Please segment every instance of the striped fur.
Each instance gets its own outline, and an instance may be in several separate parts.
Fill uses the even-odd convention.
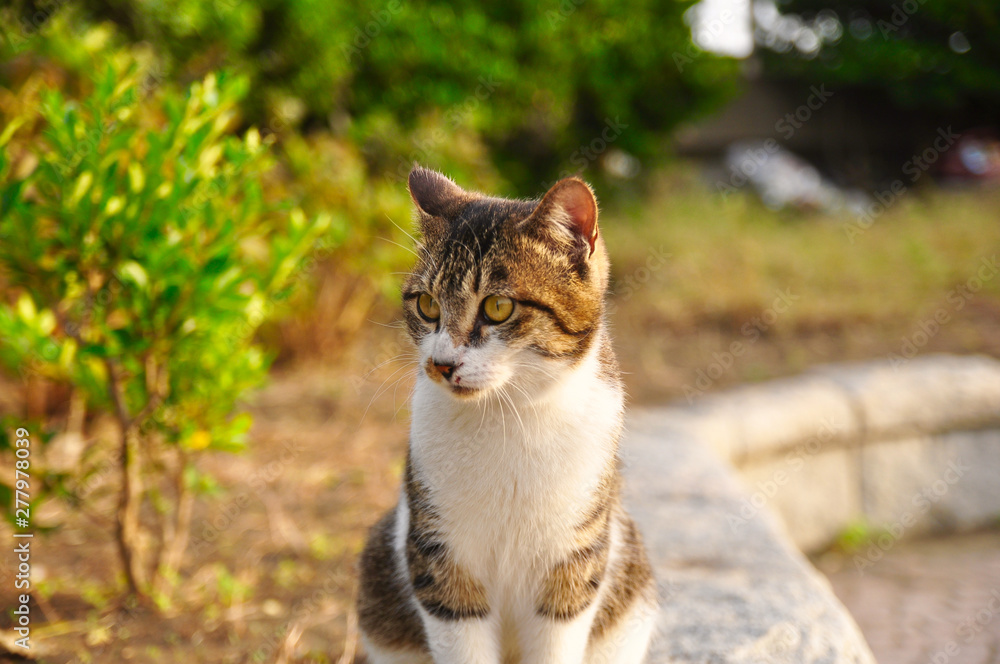
[[[489,610],[483,586],[451,559],[440,522],[429,499],[426,487],[413,474],[412,465],[408,460],[404,485],[410,514],[406,542],[406,555],[412,591],[418,602],[430,614],[443,620],[453,620],[485,617]]]
[[[618,449],[625,398],[604,318],[604,297],[608,281],[608,260],[598,228],[596,202],[588,186],[576,179],[560,181],[539,201],[510,201],[467,192],[437,173],[416,168],[409,181],[423,235],[418,261],[402,291],[406,323],[422,360],[413,399],[410,447],[400,502],[372,530],[360,565],[359,622],[373,664],[408,661],[465,664],[610,662],[635,664],[643,659],[656,610],[655,585],[637,528],[622,508]],[[482,302],[491,294],[514,301],[511,317],[498,323],[485,316]],[[436,300],[440,316],[428,317],[417,305],[422,293]]]

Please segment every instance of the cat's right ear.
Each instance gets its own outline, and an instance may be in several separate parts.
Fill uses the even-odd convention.
[[[452,209],[467,198],[468,194],[460,187],[447,177],[435,171],[415,165],[408,176],[408,186],[411,197],[417,209],[422,232],[426,235],[443,231],[447,216]]]
[[[551,187],[530,217],[524,223],[524,227],[542,235],[568,249],[575,255],[582,259],[587,259],[595,253],[599,232],[597,223],[598,215],[597,202],[591,187],[575,176],[561,180]]]

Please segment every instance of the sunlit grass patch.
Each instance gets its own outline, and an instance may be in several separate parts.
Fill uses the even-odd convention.
[[[860,232],[853,217],[768,210],[748,193],[723,198],[714,194],[693,172],[673,171],[663,177],[647,203],[607,211],[601,225],[610,246],[618,295],[627,295],[624,306],[682,327],[709,320],[740,323],[770,308],[780,292],[793,301],[773,324],[778,331],[860,321],[877,322],[913,318],[942,307],[960,308],[974,297],[1000,303],[1000,275],[994,261],[1000,254],[1000,191],[981,189],[951,190],[929,188],[908,193]],[[645,271],[641,268],[658,263],[649,256],[661,252],[669,255],[662,268]],[[623,285],[631,277],[632,288]]]

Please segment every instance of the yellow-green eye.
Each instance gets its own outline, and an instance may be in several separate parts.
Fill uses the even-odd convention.
[[[440,316],[440,307],[437,301],[428,293],[421,293],[417,299],[417,308],[420,315],[426,320],[432,322],[438,320]]]
[[[514,301],[506,297],[493,295],[486,298],[483,302],[483,308],[484,314],[489,321],[496,323],[500,323],[505,321],[512,315],[514,308]]]

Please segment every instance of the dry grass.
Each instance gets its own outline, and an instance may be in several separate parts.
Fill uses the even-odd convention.
[[[651,249],[662,247],[671,255],[665,270],[655,276],[654,288],[638,289],[639,298],[654,314],[679,323],[696,323],[767,308],[773,300],[775,291],[787,289],[801,297],[778,325],[786,329],[829,322],[881,321],[916,315],[944,298],[948,291],[966,282],[979,269],[981,259],[1000,254],[1000,189],[955,191],[930,190],[908,194],[864,230],[859,230],[855,218],[772,212],[749,196],[735,195],[726,200],[703,195],[704,184],[692,181],[694,176],[666,175],[653,200],[634,210],[613,210],[601,220],[621,280],[644,263]],[[1000,277],[987,281],[979,296],[1000,299]]]
[[[709,388],[789,374],[819,363],[886,357],[907,350],[906,341],[914,342],[920,352],[985,353],[1000,357],[1000,274],[988,269],[984,281],[977,278],[984,261],[1000,260],[1000,190],[931,190],[909,193],[859,234],[853,218],[769,211],[749,196],[707,197],[693,174],[666,174],[653,199],[633,209],[611,209],[601,221],[613,259],[617,293],[614,319],[624,368],[632,373],[629,383],[639,401],[661,400],[690,394],[702,372],[713,370]],[[920,335],[921,325],[942,308],[950,319],[926,340]],[[742,351],[721,374],[718,370],[733,343],[740,343]],[[649,270],[661,252],[669,256],[660,268]]]

